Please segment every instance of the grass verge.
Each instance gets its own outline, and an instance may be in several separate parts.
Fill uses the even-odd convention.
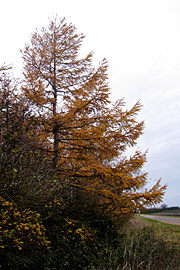
[[[154,231],[156,236],[161,238],[167,243],[172,246],[177,246],[175,247],[180,248],[180,226],[161,222],[156,220],[149,219],[144,217],[138,216],[138,219],[144,222],[144,226],[151,226]]]
[[[89,267],[88,269],[95,270],[154,270],[180,270],[180,257],[179,253],[180,243],[180,227],[159,222],[140,217],[136,217],[129,222],[124,228],[119,230],[119,235],[124,236],[116,240],[116,245],[113,249],[107,242],[106,250],[108,250],[108,254],[103,256],[99,253],[98,265]]]

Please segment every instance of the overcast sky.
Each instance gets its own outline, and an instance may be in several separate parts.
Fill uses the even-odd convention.
[[[149,183],[153,185],[157,179],[162,178],[162,184],[167,183],[168,188],[163,202],[169,206],[180,205],[180,110],[180,0],[113,0],[109,1],[103,0],[53,0],[49,1],[43,0],[7,0],[1,1],[0,10],[0,32],[1,36],[0,49],[0,65],[4,63],[11,64],[20,69],[22,65],[21,56],[19,52],[29,40],[36,27],[39,28],[48,24],[48,19],[57,14],[60,18],[65,17],[68,22],[72,22],[77,28],[79,32],[83,32],[86,36],[82,49],[82,55],[94,50],[94,65],[98,64],[105,56],[109,62],[109,77],[112,95],[110,99],[115,100],[124,97],[128,108],[140,100],[143,105],[139,118],[145,120],[145,128],[144,135],[139,139],[138,147],[144,151],[149,148],[148,161],[144,168],[149,174]]]

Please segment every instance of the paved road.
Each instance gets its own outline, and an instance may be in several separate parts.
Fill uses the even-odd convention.
[[[157,216],[153,215],[140,215],[142,216],[146,218],[147,218],[159,221],[166,223],[172,224],[175,225],[179,225],[180,227],[180,218],[172,217]]]

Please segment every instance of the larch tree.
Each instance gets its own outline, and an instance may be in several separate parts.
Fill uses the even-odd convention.
[[[142,107],[138,101],[129,111],[124,109],[124,103],[122,99],[111,105],[109,98],[109,88],[107,72],[108,65],[104,58],[97,69],[92,67],[92,52],[80,60],[78,54],[84,38],[83,34],[77,34],[76,29],[72,24],[67,24],[65,19],[59,20],[55,19],[49,22],[48,28],[43,28],[32,35],[30,44],[26,45],[22,52],[24,63],[24,77],[22,91],[24,96],[31,107],[39,129],[36,140],[39,141],[39,148],[43,149],[52,156],[52,170],[62,184],[63,180],[69,187],[73,187],[98,196],[99,203],[107,212],[126,213],[132,212],[143,205],[148,205],[159,203],[162,199],[166,186],[160,186],[160,179],[151,190],[146,190],[147,173],[141,173],[141,169],[146,159],[146,155],[137,150],[134,155],[128,158],[125,154],[127,147],[135,146],[139,137],[143,131],[144,123],[136,121],[136,116]]]

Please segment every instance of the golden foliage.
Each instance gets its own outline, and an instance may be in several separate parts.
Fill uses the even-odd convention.
[[[63,18],[58,23],[56,19],[49,23],[48,27],[36,32],[32,35],[31,43],[22,50],[24,65],[24,80],[22,91],[27,101],[32,107],[38,120],[39,132],[35,138],[42,142],[46,142],[44,149],[48,150],[52,155],[54,172],[61,182],[66,182],[69,186],[97,194],[102,205],[107,205],[107,211],[111,209],[120,213],[132,212],[142,205],[160,202],[164,193],[166,186],[160,187],[159,182],[149,191],[144,189],[148,175],[140,171],[146,159],[146,154],[139,151],[129,158],[124,156],[127,147],[136,146],[138,137],[143,133],[144,123],[135,119],[141,108],[141,104],[137,102],[130,110],[124,110],[124,100],[120,99],[112,105],[108,97],[110,92],[107,73],[108,64],[105,58],[96,70],[92,66],[92,52],[82,59],[78,59],[78,53],[84,38],[82,34],[78,35],[75,28],[72,24],[68,25]]]

